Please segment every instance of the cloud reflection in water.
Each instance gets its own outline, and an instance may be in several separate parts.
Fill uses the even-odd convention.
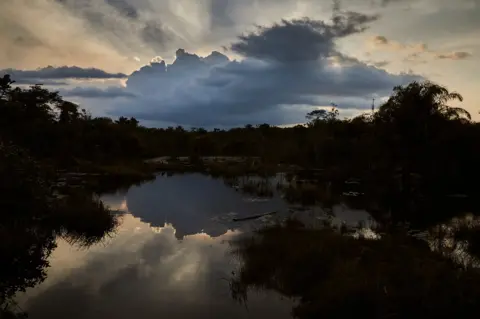
[[[48,271],[48,277],[44,283],[30,290],[20,298],[20,305],[29,313],[31,318],[152,318],[167,315],[171,318],[210,318],[214,317],[247,318],[262,318],[272,315],[277,318],[289,318],[291,306],[289,302],[281,301],[279,296],[263,293],[249,300],[248,311],[242,306],[231,299],[228,282],[221,278],[229,278],[231,271],[235,268],[236,262],[229,253],[228,241],[242,232],[228,230],[216,237],[212,237],[204,232],[186,235],[179,242],[175,227],[169,223],[154,227],[129,213],[125,213],[120,227],[116,236],[88,250],[79,250],[60,240],[51,258],[51,267]],[[126,201],[122,196],[109,196],[105,200],[113,208],[128,210],[127,206],[129,194]]]

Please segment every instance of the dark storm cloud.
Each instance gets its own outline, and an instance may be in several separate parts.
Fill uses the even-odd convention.
[[[181,50],[177,51],[177,59],[171,66],[162,62],[149,65],[132,74],[127,81],[127,89],[133,92],[141,92],[142,96],[135,104],[119,105],[112,114],[134,116],[142,120],[156,120],[196,126],[260,124],[266,122],[273,124],[286,124],[302,122],[307,111],[315,106],[328,106],[333,101],[341,108],[369,108],[371,96],[387,96],[394,86],[423,78],[413,74],[393,74],[337,52],[335,39],[363,31],[376,17],[349,12],[337,12],[331,22],[302,19],[281,22],[270,27],[259,27],[256,32],[244,35],[229,46],[231,50],[244,56],[244,60],[228,62],[223,54],[215,53],[219,63],[207,64],[214,54],[205,59]]]
[[[247,57],[265,60],[284,62],[309,61],[316,60],[327,55],[334,50],[333,36],[323,22],[323,21],[306,20],[283,21],[270,27],[263,27],[259,26],[257,32],[247,34],[240,36],[238,41],[230,46],[230,50]],[[319,31],[325,29],[325,33]]]
[[[129,92],[122,88],[118,87],[109,87],[105,89],[101,89],[94,87],[78,87],[68,90],[60,90],[60,94],[67,97],[93,98],[108,98],[106,99],[115,98],[134,98],[137,96],[130,92]]]
[[[57,67],[49,66],[44,68],[40,68],[35,70],[26,70],[8,69],[0,70],[0,74],[11,74],[12,79],[20,83],[22,81],[30,81],[33,79],[51,80],[58,79],[66,79],[70,78],[75,79],[100,79],[123,78],[127,77],[127,75],[122,73],[109,73],[97,68],[82,68],[74,66],[65,66]]]
[[[313,61],[323,57],[328,57],[331,53],[335,52],[335,39],[364,31],[367,27],[368,23],[378,18],[375,14],[371,16],[353,12],[347,12],[342,14],[336,14],[333,18],[333,24],[328,24],[323,21],[313,20],[306,18],[289,21],[285,20],[278,24],[268,27],[259,26],[256,31],[239,37],[238,41],[230,46],[230,50],[247,57],[265,60],[270,60],[284,62]]]

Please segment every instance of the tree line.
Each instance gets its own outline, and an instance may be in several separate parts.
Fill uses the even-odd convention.
[[[206,130],[202,128],[185,129],[181,126],[164,128],[149,128],[141,126],[135,118],[120,117],[116,120],[104,117],[94,117],[74,103],[64,100],[59,94],[35,85],[27,89],[12,86],[13,82],[8,75],[0,79],[0,138],[27,149],[38,158],[49,159],[59,166],[71,167],[83,161],[98,163],[141,160],[161,156],[259,156],[264,163],[287,163],[309,168],[320,168],[329,172],[330,178],[346,179],[352,177],[376,183],[384,183],[405,192],[433,192],[443,194],[463,194],[476,191],[480,172],[477,168],[480,158],[480,124],[471,120],[470,114],[462,108],[449,106],[449,101],[462,100],[461,95],[432,82],[413,82],[408,85],[395,87],[389,99],[375,112],[369,112],[350,119],[339,119],[338,109],[326,110],[316,110],[306,115],[308,122],[304,125],[282,128],[265,124],[254,126],[250,125],[226,130],[220,129]]]

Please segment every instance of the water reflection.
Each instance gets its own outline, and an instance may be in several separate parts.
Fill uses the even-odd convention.
[[[212,237],[218,237],[234,227],[226,218],[218,218],[224,216],[242,216],[273,211],[288,212],[288,205],[278,196],[266,201],[258,201],[241,195],[232,188],[226,187],[222,179],[215,179],[199,174],[190,174],[188,175],[176,175],[169,177],[160,176],[154,181],[130,189],[124,198],[130,210],[143,221],[148,223],[155,227],[162,227],[167,223],[172,224],[176,230],[175,237],[181,239],[186,236],[203,232]]]
[[[184,235],[182,241],[178,241],[177,231],[171,223],[160,227],[154,227],[131,214],[125,214],[117,236],[100,245],[96,245],[88,250],[76,250],[63,241],[58,242],[58,247],[52,255],[48,277],[44,283],[20,296],[20,305],[34,318],[157,318],[162,315],[171,318],[209,318],[213,317],[250,318],[261,318],[273,316],[277,318],[288,318],[291,305],[273,294],[258,294],[248,303],[248,311],[231,299],[227,279],[237,263],[235,259],[226,258],[229,247],[226,242],[237,236],[239,231],[228,231],[214,238],[205,233]],[[124,201],[118,199],[118,203],[125,208]]]
[[[20,305],[34,318],[111,318],[147,318],[167,315],[174,318],[207,317],[259,318],[263,317],[289,318],[292,307],[292,301],[281,300],[277,291],[249,294],[248,311],[241,305],[232,300],[230,287],[232,271],[238,269],[239,263],[229,252],[231,248],[227,243],[234,239],[249,236],[250,232],[292,217],[301,220],[310,227],[321,228],[325,224],[356,226],[361,223],[368,228],[373,223],[365,211],[351,209],[341,204],[329,206],[293,207],[285,202],[277,190],[267,199],[244,193],[240,190],[226,185],[225,181],[198,174],[159,176],[154,180],[118,193],[103,196],[102,201],[122,216],[122,223],[114,237],[105,239],[102,243],[86,249],[77,249],[61,239],[51,257],[46,281],[18,298]],[[273,211],[278,213],[250,221],[234,222],[233,217],[244,217]]]
[[[370,227],[373,223],[370,216],[366,211],[358,209],[352,209],[343,204],[336,204],[326,208],[319,205],[306,207],[293,206],[285,201],[280,192],[274,191],[272,196],[265,198],[260,198],[253,194],[239,190],[244,185],[257,180],[252,178],[237,181],[233,183],[220,179],[216,179],[200,174],[186,174],[188,175],[158,176],[156,180],[131,188],[128,192],[103,197],[104,202],[116,210],[125,211],[126,206],[136,216],[153,227],[163,227],[167,224],[171,224],[176,230],[175,235],[177,239],[182,239],[186,236],[203,232],[212,237],[217,237],[223,235],[229,230],[241,229],[245,231],[255,229],[292,217],[296,218],[313,227],[321,226],[324,219],[329,219],[335,224],[345,223],[349,226],[357,226],[361,224],[365,227]],[[275,215],[265,216],[252,222],[233,222],[233,218],[239,218],[276,211]],[[277,183],[276,178],[267,181],[273,185]]]
[[[0,154],[1,160],[0,175],[2,180],[9,183],[3,183],[1,188],[2,198],[0,202],[1,219],[0,224],[0,318],[9,317],[24,316],[23,311],[17,307],[14,300],[17,293],[34,286],[44,281],[49,264],[49,256],[56,246],[56,238],[62,238],[71,244],[85,248],[97,243],[115,231],[118,221],[104,205],[101,201],[92,198],[91,194],[78,190],[74,191],[70,188],[59,184],[56,172],[36,162],[22,151],[10,146],[0,145],[1,150]]]
[[[295,298],[300,301],[291,308],[296,318],[350,318],[354,317],[383,318],[477,318],[480,307],[478,300],[480,293],[480,274],[477,269],[472,268],[460,270],[455,262],[430,249],[427,242],[411,236],[402,228],[392,229],[375,240],[347,236],[336,227],[326,227],[322,229],[307,228],[297,221],[292,220],[281,226],[268,227],[258,232],[252,237],[244,237],[232,242],[235,252],[242,262],[231,280],[232,296],[239,301],[249,300],[251,291],[265,290],[278,292],[288,297]]]

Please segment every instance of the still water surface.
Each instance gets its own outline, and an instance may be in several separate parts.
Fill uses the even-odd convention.
[[[231,297],[228,280],[238,265],[238,260],[230,252],[229,241],[291,214],[289,207],[279,195],[267,200],[249,197],[225,185],[223,181],[198,174],[187,175],[159,176],[155,181],[131,188],[127,192],[107,195],[103,197],[104,202],[112,208],[122,212],[122,223],[115,235],[102,243],[87,249],[80,249],[59,239],[57,248],[51,255],[47,280],[19,297],[19,305],[33,318],[157,318],[164,316],[175,318],[290,318],[292,302],[274,293],[260,292],[250,295],[247,306],[235,302]],[[365,212],[349,210],[341,206],[335,206],[334,213],[340,219],[355,223],[367,217]],[[232,218],[264,213],[277,210],[277,215],[244,222],[233,222]],[[300,218],[314,222],[326,216],[321,209],[302,212]]]

